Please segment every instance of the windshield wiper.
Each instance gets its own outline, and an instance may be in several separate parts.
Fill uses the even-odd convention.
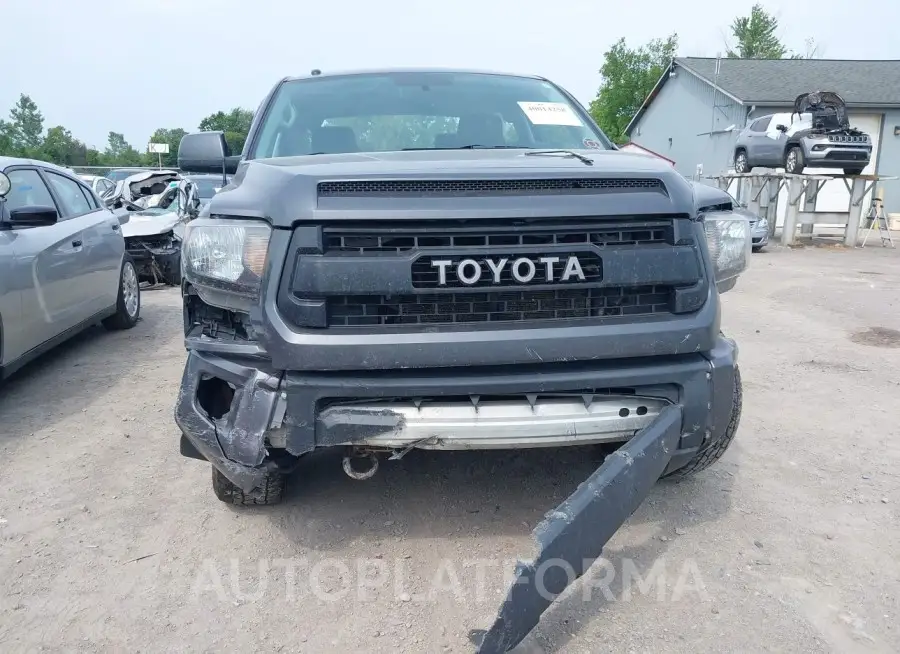
[[[587,165],[593,165],[593,160],[583,155],[571,150],[559,149],[557,150],[535,150],[526,152],[525,155],[529,155],[533,156],[544,155],[561,154],[578,159],[578,160]]]

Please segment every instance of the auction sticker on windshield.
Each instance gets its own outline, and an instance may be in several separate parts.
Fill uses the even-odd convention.
[[[569,105],[564,103],[548,102],[518,102],[518,104],[527,117],[533,124],[540,125],[550,125],[583,126],[582,122]]]

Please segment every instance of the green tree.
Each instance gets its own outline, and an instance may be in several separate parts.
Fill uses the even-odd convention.
[[[655,39],[638,48],[630,48],[622,37],[604,54],[604,62],[600,70],[601,84],[596,97],[590,104],[590,113],[601,128],[615,143],[624,143],[627,139],[624,129],[638,110],[676,54],[678,43],[678,34],[673,34],[665,39]]]
[[[43,142],[43,117],[36,104],[28,95],[20,94],[19,99],[10,111],[10,117],[12,146],[25,156],[36,156]]]
[[[0,120],[0,155],[15,156],[17,153],[13,143],[12,130],[11,124],[3,120]]]
[[[106,165],[117,166],[140,166],[146,163],[140,152],[134,149],[125,139],[123,134],[110,131],[108,135],[108,144],[104,154]]]
[[[166,168],[173,168],[177,167],[177,153],[182,137],[188,132],[181,128],[158,128],[150,138],[150,143],[164,143],[169,145],[169,153],[161,156],[162,166]],[[148,156],[152,165],[158,165],[160,158],[158,155],[149,153]]]
[[[203,131],[223,131],[227,142],[233,155],[241,152],[253,119],[254,111],[237,107],[227,112],[219,111],[206,117],[200,122],[199,129]]]
[[[87,154],[85,145],[80,141],[72,136],[71,132],[62,126],[56,126],[48,130],[40,149],[40,158],[61,165],[69,166],[76,165],[87,165]]]
[[[780,59],[792,56],[777,35],[779,24],[778,19],[766,11],[761,4],[755,4],[752,8],[749,16],[736,17],[730,27],[732,35],[735,40],[734,48],[729,47],[727,54],[728,58],[758,59]]]

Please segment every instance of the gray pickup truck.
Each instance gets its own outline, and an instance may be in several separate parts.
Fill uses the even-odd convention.
[[[414,448],[446,450],[600,445],[610,452],[604,463],[542,527],[540,542],[582,560],[603,545],[661,476],[688,475],[719,459],[735,435],[742,403],[736,344],[720,333],[720,292],[731,288],[750,259],[748,220],[732,213],[732,198],[711,187],[700,207],[692,186],[668,164],[616,150],[572,96],[543,78],[460,71],[390,71],[314,74],[280,80],[258,108],[241,156],[231,156],[221,132],[185,135],[179,147],[181,170],[234,175],[186,227],[182,255],[187,360],[175,413],[184,455],[212,462],[215,495],[233,504],[271,504],[280,499],[286,475],[301,457],[317,448],[346,447],[343,469],[355,479],[369,478],[386,452],[395,458]],[[482,651],[501,651],[531,629],[511,596],[513,616],[502,618],[482,643]]]

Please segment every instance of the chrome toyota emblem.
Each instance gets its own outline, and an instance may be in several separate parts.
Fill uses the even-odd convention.
[[[585,275],[578,257],[571,255],[567,257],[558,256],[482,258],[466,258],[459,260],[446,259],[432,260],[431,267],[438,270],[438,286],[446,286],[457,281],[464,286],[474,286],[484,278],[497,285],[501,284],[503,272],[508,268],[512,279],[519,284],[545,284],[557,282],[585,281]]]

